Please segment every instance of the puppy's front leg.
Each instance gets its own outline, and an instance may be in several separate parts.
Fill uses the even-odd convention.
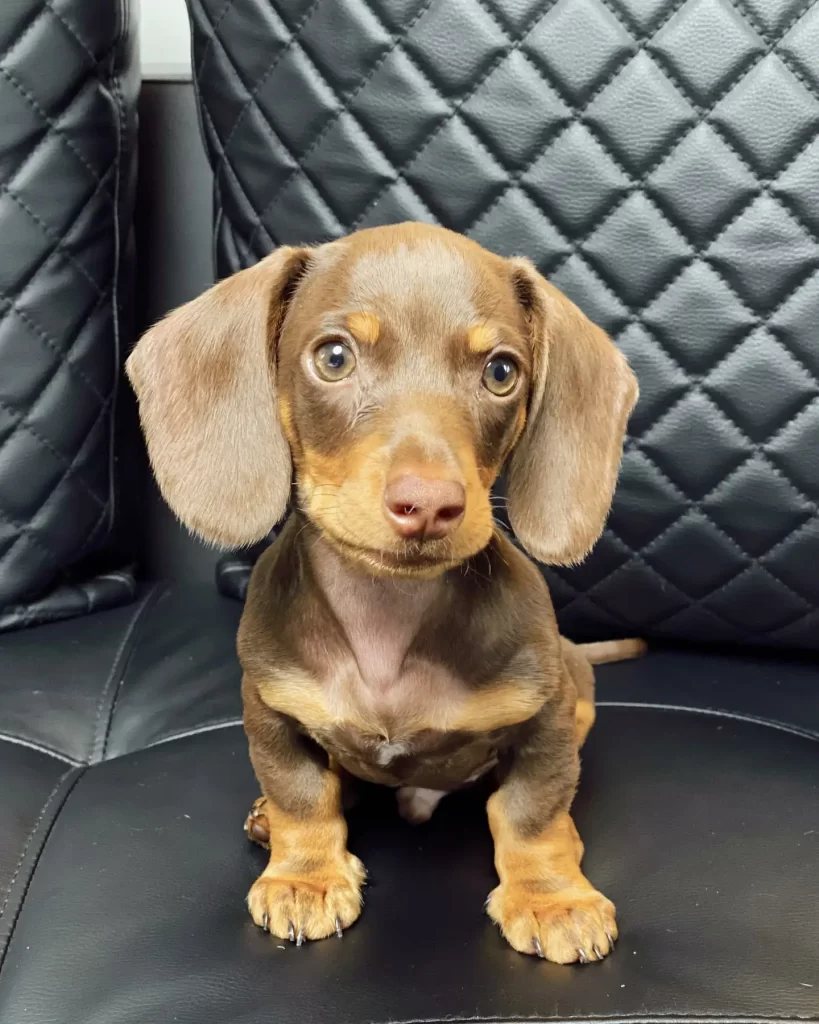
[[[531,724],[531,733],[515,754],[515,760],[503,785],[488,801],[488,817],[495,845],[495,861],[500,883],[488,899],[487,910],[511,945],[520,952],[534,954],[560,964],[603,959],[613,947],[617,933],[614,905],[593,887],[580,870],[584,847],[568,811],[575,788],[578,771],[573,722],[557,720],[547,712]]]
[[[346,850],[347,828],[341,805],[341,778],[322,761],[322,753],[306,740],[287,718],[267,709],[261,715],[245,716],[252,762],[263,793],[263,804],[254,808],[268,834],[270,862],[248,893],[248,907],[255,923],[276,936],[301,944],[306,939],[322,939],[348,928],[361,913],[361,889],[366,873],[361,861]]]

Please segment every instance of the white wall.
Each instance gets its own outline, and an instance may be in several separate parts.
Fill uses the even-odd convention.
[[[140,45],[143,77],[147,79],[186,79],[190,77],[191,66],[190,51],[190,32],[185,0],[140,0],[141,7],[140,22]]]

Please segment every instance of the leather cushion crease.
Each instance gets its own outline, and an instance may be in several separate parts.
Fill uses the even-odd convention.
[[[653,640],[646,658],[598,667],[598,720],[588,740],[575,810],[589,878],[617,903],[622,940],[605,963],[563,968],[512,952],[482,910],[496,879],[481,787],[447,799],[429,824],[414,829],[398,817],[391,792],[366,790],[350,818],[350,847],[370,869],[363,917],[342,939],[291,948],[254,928],[243,901],[265,858],[241,828],[256,791],[242,728],[236,632],[253,550],[225,560],[216,586],[151,581],[122,583],[132,603],[104,608],[84,577],[54,578],[31,538],[74,555],[108,500],[107,431],[85,417],[108,416],[113,378],[111,247],[115,177],[126,202],[129,172],[112,170],[119,124],[133,125],[136,66],[132,4],[80,0],[0,4],[0,156],[3,160],[0,214],[21,259],[1,260],[0,303],[0,398],[15,410],[12,424],[0,404],[0,570],[17,608],[0,640],[0,1023],[5,1024],[225,1024],[435,1024],[443,1021],[746,1024],[819,1020],[817,580],[819,457],[819,247],[815,181],[819,180],[819,2],[783,0],[190,0],[201,120],[216,182],[216,251],[221,275],[250,264],[279,243],[331,239],[357,226],[409,218],[440,221],[503,253],[522,252],[615,336],[642,383],[615,505],[604,538],[584,566],[547,573],[564,630],[578,639],[639,633]],[[31,437],[25,423],[76,465],[65,477],[78,517],[59,518],[65,489],[41,506],[7,483],[8,454]],[[31,481],[49,483],[69,467],[40,442],[30,441]],[[34,334],[10,377],[1,371],[26,329],[20,310],[57,345]],[[86,254],[84,214],[70,227],[85,196],[99,246]],[[52,621],[55,582],[74,618]],[[98,300],[75,261],[108,296]],[[120,448],[117,459],[132,466],[139,453]],[[30,98],[60,127],[46,129]],[[38,573],[37,596],[18,589]],[[100,192],[77,152],[104,181]],[[34,131],[15,144],[14,125]]]
[[[815,326],[819,303],[816,179],[819,168],[819,64],[816,59],[819,5],[803,0],[325,0],[190,0],[202,125],[216,180],[216,254],[222,276],[253,263],[275,246],[327,240],[357,228],[406,219],[438,221],[503,254],[524,253],[618,342],[640,378],[641,393],[608,526],[593,555],[578,569],[546,572],[564,631],[578,637],[625,635],[816,649],[819,644],[819,587],[812,567],[819,558],[819,360]]]
[[[132,269],[131,221],[136,141],[135,103],[139,82],[127,9],[123,3],[17,0],[0,8],[0,358],[0,632],[82,614],[132,600],[135,590],[133,574],[121,566],[120,542],[115,531],[121,514],[114,448],[120,415],[121,365],[129,347]]]

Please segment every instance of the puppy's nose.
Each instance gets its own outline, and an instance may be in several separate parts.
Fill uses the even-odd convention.
[[[465,509],[465,488],[457,481],[425,478],[406,474],[388,482],[384,495],[385,514],[395,532],[404,539],[429,540],[440,539],[453,532],[461,523]]]

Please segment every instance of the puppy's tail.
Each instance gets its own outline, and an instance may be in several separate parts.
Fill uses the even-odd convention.
[[[591,664],[601,664],[640,657],[647,652],[647,643],[643,640],[634,638],[581,644],[577,646]]]

